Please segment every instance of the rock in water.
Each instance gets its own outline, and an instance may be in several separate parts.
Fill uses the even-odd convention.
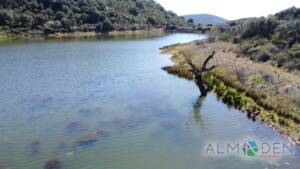
[[[84,135],[79,138],[77,142],[78,144],[82,145],[95,142],[96,140],[97,142],[97,134],[86,134],[88,135]]]
[[[73,121],[69,123],[66,127],[68,132],[71,133],[72,133],[82,130],[84,125],[82,123],[78,121]]]
[[[32,154],[37,155],[40,151],[40,141],[36,140],[33,140],[30,144],[31,149],[32,153]]]
[[[49,160],[44,166],[44,169],[61,169],[62,167],[62,162],[60,160],[54,159],[53,160]]]
[[[32,146],[40,145],[40,141],[36,140],[32,140],[31,145]]]
[[[110,132],[108,130],[104,129],[97,129],[96,132],[97,135],[100,136],[109,136]]]

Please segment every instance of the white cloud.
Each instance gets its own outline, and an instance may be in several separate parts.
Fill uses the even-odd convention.
[[[270,14],[273,14],[279,11],[287,8],[293,6],[300,7],[300,0],[155,0],[158,2],[168,10],[171,10],[180,15],[191,14],[205,13],[212,14],[223,17],[227,19],[237,19],[247,17],[262,16],[266,16]]]

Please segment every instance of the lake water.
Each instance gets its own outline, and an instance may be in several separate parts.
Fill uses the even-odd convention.
[[[246,115],[237,110],[228,107],[218,100],[215,95],[209,94],[205,99],[199,99],[199,91],[193,82],[178,78],[163,71],[161,67],[172,64],[169,57],[160,53],[159,48],[165,45],[181,42],[186,42],[203,38],[203,36],[192,34],[173,34],[160,36],[139,38],[123,38],[68,41],[43,41],[9,44],[0,46],[0,169],[41,169],[48,160],[57,159],[63,161],[63,168],[70,169],[220,169],[284,168],[291,169],[300,168],[299,154],[286,155],[279,159],[242,157],[237,155],[212,155],[205,154],[205,147],[211,143],[234,142],[245,139],[250,139],[275,141],[288,144],[287,139],[260,123],[248,119]],[[82,136],[97,132],[97,140],[89,143],[79,144],[78,139]]]

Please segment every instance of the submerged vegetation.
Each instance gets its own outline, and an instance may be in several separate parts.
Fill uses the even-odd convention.
[[[50,160],[44,165],[44,169],[61,169],[62,168],[62,164],[63,162],[57,159],[52,159],[54,160]]]
[[[45,35],[57,33],[84,32],[98,32],[146,30],[156,28],[173,28],[179,26],[186,26],[188,23],[181,17],[170,11],[166,11],[161,5],[152,0],[71,0],[0,0],[0,34],[11,34],[16,35],[20,34],[33,35]]]

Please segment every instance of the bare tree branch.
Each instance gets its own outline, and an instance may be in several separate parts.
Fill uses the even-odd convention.
[[[210,71],[216,68],[218,66],[213,65],[215,66],[211,66],[210,68],[206,68],[205,71],[206,73],[206,71]]]
[[[196,66],[190,61],[192,60],[190,60],[187,62],[192,69],[190,70],[194,73],[197,74],[201,73],[200,72]]]
[[[205,60],[202,65],[200,70],[192,63],[191,58],[192,57],[188,57],[186,61],[188,61],[187,62],[191,68],[190,72],[191,71],[194,74],[195,78],[195,82],[197,85],[200,91],[202,96],[206,96],[208,91],[208,89],[204,83],[203,80],[202,74],[207,71],[209,71],[217,67],[215,66],[211,66],[210,68],[206,68],[207,65],[210,60],[214,57],[215,53],[215,51],[213,51]]]
[[[213,57],[215,55],[215,51],[213,51],[206,59],[203,63],[201,69],[200,70],[201,74],[203,72],[205,72],[206,68],[206,67],[208,63]]]

